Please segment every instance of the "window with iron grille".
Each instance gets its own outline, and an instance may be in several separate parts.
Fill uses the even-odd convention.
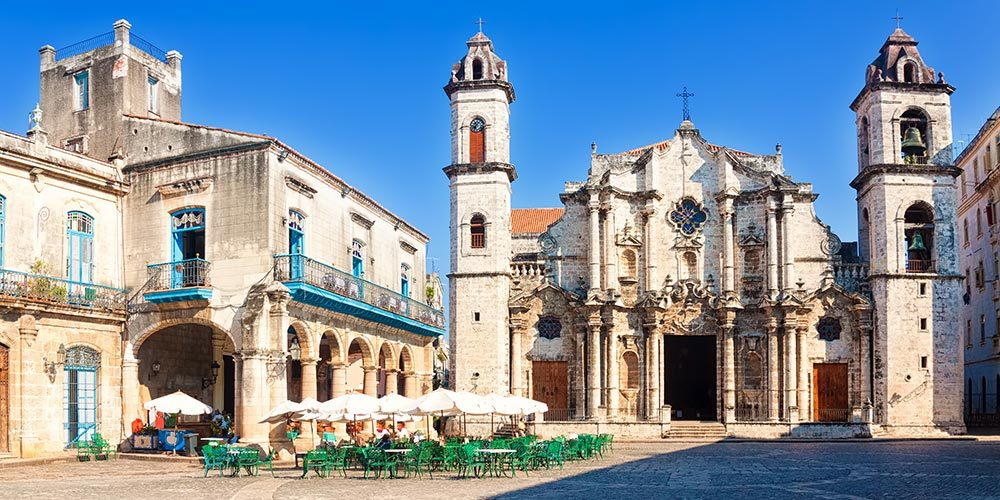
[[[561,335],[562,326],[560,321],[556,317],[550,316],[546,316],[538,319],[537,329],[540,337],[548,339],[552,339],[559,338]]]

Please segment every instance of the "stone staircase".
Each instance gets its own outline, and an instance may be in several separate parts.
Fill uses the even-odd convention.
[[[667,439],[677,439],[696,440],[715,441],[725,439],[726,435],[726,429],[724,424],[713,421],[678,421],[676,420],[671,422],[671,429],[668,434]]]

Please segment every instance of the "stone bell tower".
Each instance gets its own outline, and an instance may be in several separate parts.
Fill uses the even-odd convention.
[[[961,289],[956,236],[956,179],[960,171],[953,165],[950,96],[955,89],[925,63],[917,50],[917,41],[898,27],[881,47],[879,56],[867,67],[864,87],[851,105],[857,116],[859,174],[850,184],[857,190],[860,252],[870,265],[870,285],[874,302],[873,361],[874,419],[888,432],[910,433],[962,432],[962,355],[959,324]]]
[[[507,64],[494,53],[492,42],[480,31],[467,42],[467,54],[452,67],[450,82],[443,88],[451,103],[451,125],[452,163],[443,169],[450,182],[451,271],[449,281],[451,365],[450,372],[452,389],[504,393],[509,391],[510,337],[507,305],[510,293],[511,231],[510,223],[511,182],[516,178],[515,168],[509,162],[509,106],[515,99],[514,89],[507,79]]]

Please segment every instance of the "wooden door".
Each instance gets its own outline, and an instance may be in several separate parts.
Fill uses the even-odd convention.
[[[485,131],[483,130],[476,131],[472,130],[469,137],[470,141],[469,147],[470,151],[470,163],[480,163],[485,162]]]
[[[532,398],[547,404],[551,415],[557,420],[568,419],[568,364],[564,361],[532,361]]]
[[[821,363],[813,365],[813,420],[820,422],[847,422],[850,412],[848,400],[848,365],[844,363]]]
[[[6,346],[0,345],[0,452],[6,452],[10,451],[8,436],[9,436],[9,350]]]

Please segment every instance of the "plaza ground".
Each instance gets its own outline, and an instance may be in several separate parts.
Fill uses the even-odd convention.
[[[437,474],[434,479],[362,480],[358,471],[351,471],[347,480],[339,477],[298,479],[299,471],[280,466],[273,479],[265,472],[258,478],[203,478],[201,468],[193,463],[127,460],[93,463],[64,463],[0,469],[0,497],[41,499],[174,498],[248,499],[253,498],[295,499],[300,498],[398,499],[517,498],[855,498],[1000,498],[1000,441],[901,441],[897,442],[757,443],[622,443],[605,459],[570,463],[562,470],[539,471],[513,478],[458,480],[453,473]]]

